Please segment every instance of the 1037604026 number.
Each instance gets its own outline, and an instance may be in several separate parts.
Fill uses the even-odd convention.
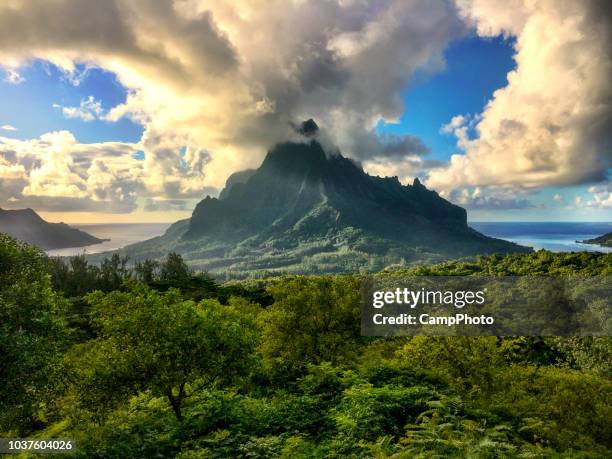
[[[45,452],[57,454],[63,452],[69,453],[75,451],[75,442],[71,439],[40,439],[18,438],[0,438],[0,454],[6,454],[26,452],[45,453]]]

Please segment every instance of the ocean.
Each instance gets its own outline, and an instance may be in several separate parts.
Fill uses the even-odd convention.
[[[84,253],[89,254],[93,254],[121,248],[131,244],[149,239],[156,236],[162,235],[172,223],[136,223],[122,224],[70,224],[74,227],[89,233],[99,238],[111,240],[105,242],[83,247],[48,250],[47,254],[51,256],[72,256]]]
[[[612,231],[612,222],[469,222],[470,226],[486,235],[507,240],[536,249],[546,249],[554,252],[571,251],[591,251],[612,252],[612,248],[607,248],[594,245],[576,243],[576,241],[593,238]],[[100,238],[110,239],[110,241],[85,247],[60,249],[47,251],[50,256],[70,256],[83,253],[92,254],[116,249],[163,234],[171,223],[140,223],[138,224],[74,224],[73,226]]]
[[[471,227],[486,235],[510,241],[537,249],[544,249],[554,252],[587,251],[612,252],[612,248],[595,245],[577,243],[576,241],[594,238],[612,231],[612,222],[469,222]]]

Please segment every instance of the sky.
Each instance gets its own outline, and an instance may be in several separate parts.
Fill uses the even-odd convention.
[[[315,0],[311,1],[139,0],[6,0],[0,4],[0,208],[33,208],[48,220],[75,223],[104,222],[168,222],[187,217],[200,198],[218,193],[230,173],[258,166],[273,143],[294,138],[290,125],[311,117],[320,125],[323,146],[357,160],[373,175],[397,176],[406,185],[416,177],[450,201],[466,208],[471,221],[612,221],[612,109],[610,7],[604,0],[433,0]]]

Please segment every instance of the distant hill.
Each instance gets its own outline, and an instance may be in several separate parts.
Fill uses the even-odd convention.
[[[8,210],[0,209],[0,233],[6,233],[15,238],[34,245],[46,250],[74,247],[80,247],[103,242],[104,240],[95,237],[85,232],[69,226],[63,223],[51,223],[44,221],[33,209]]]
[[[246,273],[296,272],[300,273],[378,270],[393,264],[407,264],[494,253],[527,252],[532,249],[498,239],[488,237],[467,226],[466,211],[442,198],[415,179],[413,185],[402,185],[396,177],[387,178],[373,177],[364,172],[360,165],[340,154],[327,154],[316,138],[316,124],[311,119],[296,130],[303,135],[303,141],[277,144],[268,154],[259,169],[232,174],[219,198],[207,197],[196,206],[190,219],[178,222],[171,226],[165,235],[127,247],[123,252],[136,259],[161,257],[170,250],[180,252],[192,266],[218,274],[239,275]]]
[[[612,231],[601,236],[595,238],[584,240],[579,242],[583,243],[590,244],[598,245],[606,247],[612,247]]]

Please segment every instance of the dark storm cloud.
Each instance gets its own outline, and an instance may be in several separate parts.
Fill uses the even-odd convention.
[[[125,1],[121,0],[27,0],[12,8],[10,3],[0,10],[0,50],[10,50],[10,54],[56,52],[64,49],[86,61],[101,53],[129,59],[132,65],[141,66],[151,72],[156,72],[156,77],[165,77],[173,81],[190,79],[207,74],[222,74],[236,67],[238,63],[236,55],[230,43],[215,26],[210,13],[188,19],[177,15],[170,1],[144,0]],[[164,46],[164,39],[180,37],[179,45],[169,48]],[[139,36],[145,30],[149,30],[150,41],[144,40]],[[194,72],[192,68],[200,68],[199,72]]]
[[[428,154],[430,150],[419,138],[409,135],[400,136],[388,134],[380,137],[380,142],[382,146],[382,156],[390,157],[412,155],[422,156]]]

